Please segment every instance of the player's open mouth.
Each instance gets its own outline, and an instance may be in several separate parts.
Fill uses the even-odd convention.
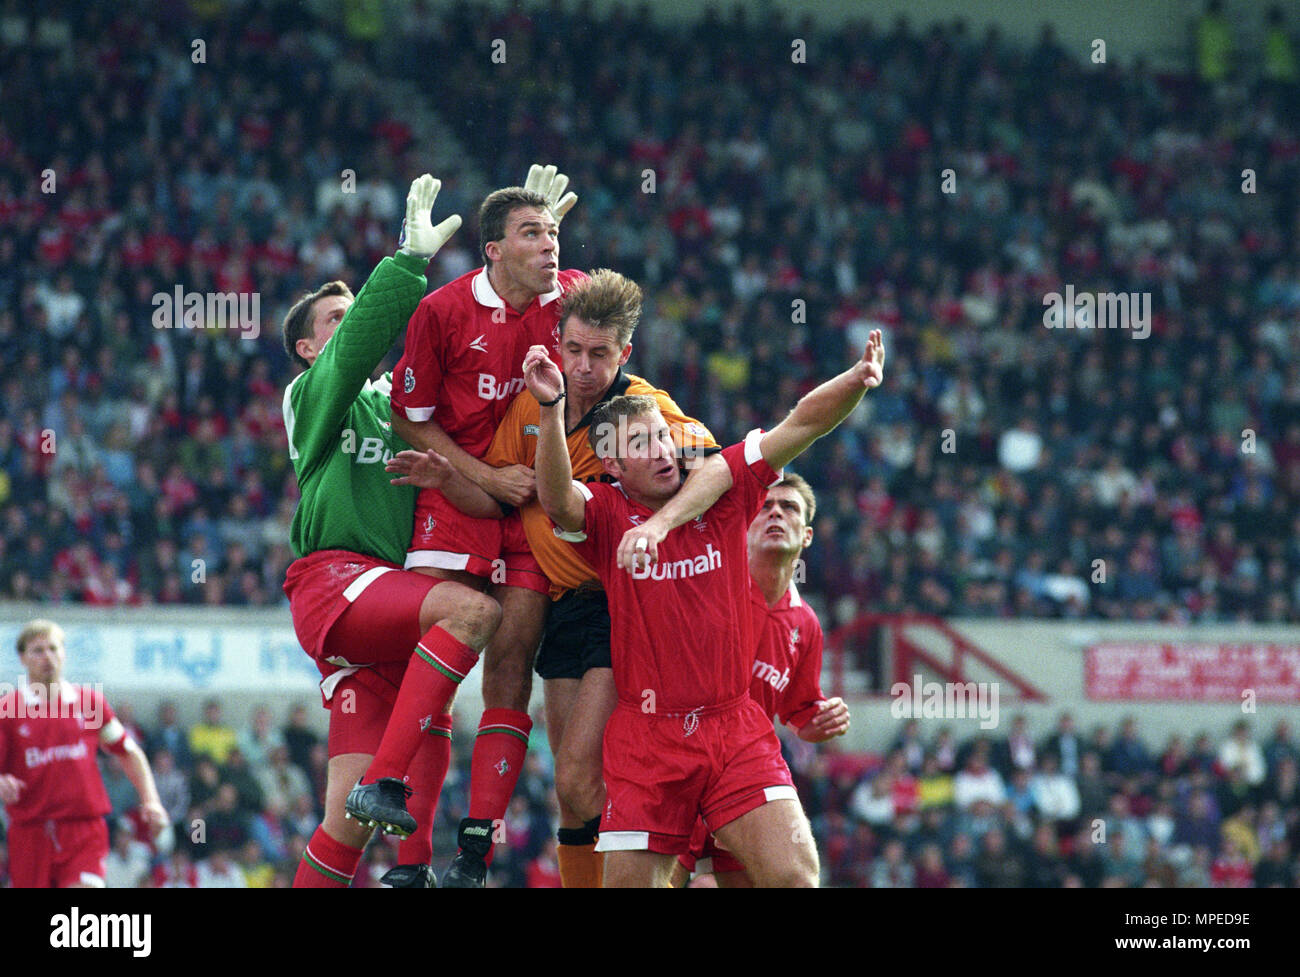
[[[781,537],[785,537],[785,531],[783,527],[779,525],[773,525],[768,527],[765,531],[765,536]]]

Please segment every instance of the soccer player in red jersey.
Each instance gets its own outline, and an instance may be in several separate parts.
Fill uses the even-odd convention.
[[[603,854],[594,851],[605,794],[602,772],[602,741],[605,724],[617,701],[610,657],[610,619],[596,572],[561,538],[535,498],[519,509],[528,543],[551,585],[552,603],[537,659],[537,672],[544,680],[546,727],[555,762],[555,785],[560,817],[557,856],[564,887],[599,887]],[[721,450],[705,427],[684,414],[668,394],[625,370],[641,308],[642,292],[634,282],[608,269],[599,269],[567,292],[561,301],[561,351],[565,384],[565,429],[573,476],[582,481],[609,480],[588,439],[588,426],[597,407],[620,395],[652,396],[670,426],[692,480],[710,477],[711,465],[727,466],[713,455]],[[534,465],[541,407],[526,390],[515,397],[483,460],[494,466]],[[414,484],[437,488],[436,478],[425,479],[425,468],[448,470],[444,459],[404,451],[389,468],[411,473]],[[711,483],[694,508],[685,508],[675,525],[696,517],[714,502],[726,486]],[[688,487],[678,496],[687,501],[697,494]]]
[[[883,376],[884,349],[880,330],[875,330],[855,366],[803,397],[790,415],[770,432],[755,431],[722,452],[732,483],[714,505],[692,522],[658,535],[651,559],[633,559],[626,574],[620,564],[628,527],[651,520],[678,492],[682,483],[669,430],[653,400],[622,396],[601,407],[589,430],[594,448],[617,483],[583,485],[572,480],[560,405],[564,398],[562,376],[543,346],[531,348],[523,365],[528,388],[542,407],[536,468],[538,497],[557,528],[584,539],[574,543],[599,574],[606,589],[612,623],[612,655],[618,704],[605,730],[603,771],[608,795],[597,849],[606,852],[604,886],[668,886],[676,856],[687,851],[696,819],[701,816],[722,845],[741,859],[757,887],[817,885],[817,854],[769,718],[750,695],[755,645],[745,533],[782,467],[842,421]]]
[[[526,350],[539,343],[558,364],[558,299],[584,273],[559,268],[559,223],[577,198],[564,192],[569,181],[553,167],[532,167],[525,186],[496,190],[485,199],[478,214],[484,268],[457,278],[423,299],[409,322],[404,353],[394,372],[392,419],[394,432],[420,451],[434,450],[493,498],[510,506],[521,506],[534,496],[534,474],[524,465],[494,468],[481,460],[513,396],[524,388],[521,366]],[[443,879],[443,888],[484,886],[494,827],[503,819],[522,768],[532,724],[527,711],[532,687],[531,670],[549,602],[547,580],[529,549],[518,512],[503,518],[475,518],[461,513],[439,490],[427,489],[420,493],[406,568],[490,592],[501,606],[502,622],[483,654],[482,692],[485,706],[472,755],[469,816],[460,823],[458,856]],[[394,766],[382,748],[374,763],[387,769]],[[407,681],[419,681],[422,673],[408,671]]]
[[[750,693],[770,718],[777,716],[807,742],[819,743],[847,732],[850,720],[847,705],[838,697],[827,699],[820,687],[823,633],[815,612],[802,600],[795,582],[802,552],[811,544],[816,502],[812,489],[802,477],[790,472],[769,489],[761,509],[749,527],[747,545],[751,581],[750,604],[758,641]],[[702,822],[697,822],[690,853],[674,871],[674,886],[684,883],[690,871],[714,874],[720,887],[748,887],[752,884],[736,857],[716,846]]]
[[[98,690],[68,683],[62,677],[66,660],[65,635],[57,623],[35,619],[23,627],[15,643],[28,683],[0,698],[0,802],[4,802],[10,822],[8,840],[13,888],[102,888],[109,845],[105,816],[112,810],[95,758],[100,747],[121,758],[126,773],[139,795],[143,817],[155,835],[169,826],[168,817],[160,801],[145,752],[126,731]]]

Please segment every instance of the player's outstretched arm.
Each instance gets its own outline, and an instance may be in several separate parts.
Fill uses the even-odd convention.
[[[872,330],[862,358],[847,371],[819,386],[802,398],[787,418],[761,438],[760,447],[764,459],[774,470],[779,470],[796,458],[816,440],[833,430],[852,412],[866,392],[882,383],[885,354],[881,330]]]
[[[386,463],[386,471],[398,476],[390,481],[395,486],[412,485],[417,487],[437,490],[462,513],[476,518],[500,518],[504,514],[497,501],[478,486],[455,470],[444,456],[431,449],[426,451],[407,450],[398,453]]]
[[[429,216],[441,184],[426,173],[412,183],[407,200],[407,213],[396,255],[380,261],[311,367],[294,381],[288,394],[293,417],[288,430],[292,450],[306,459],[332,448],[344,416],[415,310],[426,289],[424,270],[429,260],[460,225],[462,219],[455,214],[434,227]]]
[[[435,420],[411,421],[395,410],[392,417],[393,430],[400,437],[419,451],[433,450],[446,459],[455,470],[497,501],[517,508],[532,500],[535,494],[535,478],[533,470],[523,465],[511,465],[498,468],[487,464],[460,447]]]
[[[582,532],[585,525],[585,498],[572,481],[572,470],[564,427],[564,378],[559,368],[550,358],[545,346],[535,345],[528,350],[523,364],[524,376],[528,389],[541,405],[535,467],[538,499],[550,519],[561,529],[568,532]]]
[[[639,526],[634,526],[624,534],[617,553],[617,565],[631,572],[638,568],[638,562],[643,556],[652,567],[657,561],[657,547],[671,530],[692,520],[708,510],[733,484],[730,467],[718,452],[701,460],[700,465],[691,471],[681,488],[661,509]]]

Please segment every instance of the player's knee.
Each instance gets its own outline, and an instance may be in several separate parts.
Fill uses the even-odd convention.
[[[498,602],[486,594],[470,591],[465,598],[463,605],[458,614],[459,621],[469,637],[466,643],[479,650],[491,640],[502,620],[502,611]]]
[[[585,764],[577,763],[557,757],[555,772],[555,788],[559,801],[586,821],[599,815],[603,804],[604,785],[599,769],[592,771]]]

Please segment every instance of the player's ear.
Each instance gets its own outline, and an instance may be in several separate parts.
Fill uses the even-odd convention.
[[[813,540],[814,531],[812,526],[806,526],[804,532],[803,537],[802,548],[806,548],[810,546]]]
[[[298,339],[295,344],[295,350],[302,358],[310,363],[315,353],[313,346],[314,340],[314,334],[311,338],[306,337]]]
[[[485,242],[484,251],[489,261],[494,264],[501,260],[502,254],[499,242],[495,241]]]
[[[606,473],[615,477],[621,477],[623,470],[617,459],[607,456],[601,458],[602,465]]]
[[[623,348],[618,361],[618,365],[621,366],[627,363],[633,348],[630,342]]]

